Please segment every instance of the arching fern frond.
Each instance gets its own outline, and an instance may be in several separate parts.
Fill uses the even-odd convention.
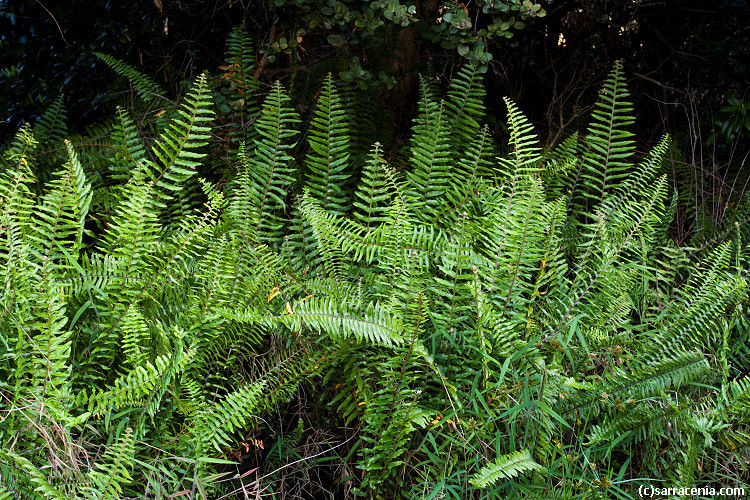
[[[523,473],[534,471],[545,471],[544,467],[536,463],[528,450],[522,450],[500,456],[492,463],[485,466],[469,480],[472,484],[482,489],[494,484],[501,479],[512,479]]]
[[[93,54],[99,58],[117,74],[130,80],[136,90],[142,99],[149,101],[164,95],[164,92],[154,80],[136,70],[131,66],[121,60],[107,54],[96,52]]]
[[[205,74],[198,77],[185,98],[181,107],[177,109],[175,117],[160,136],[152,150],[157,161],[146,160],[147,172],[162,202],[170,201],[170,211],[175,217],[192,212],[190,185],[186,182],[194,176],[200,159],[204,157],[205,153],[200,152],[200,148],[206,145],[210,130],[207,124],[212,118],[210,87]],[[173,212],[179,210],[179,214]]]

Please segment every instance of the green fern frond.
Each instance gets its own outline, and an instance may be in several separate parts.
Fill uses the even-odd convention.
[[[368,158],[362,171],[361,178],[355,193],[353,205],[358,209],[353,212],[354,218],[359,220],[360,224],[369,229],[386,220],[385,212],[392,196],[390,192],[384,171],[388,167],[382,156],[382,145],[376,142],[372,147]]]
[[[66,112],[63,102],[63,97],[61,96],[55,100],[34,125],[32,132],[33,136],[44,149],[49,149],[67,137]]]
[[[139,283],[128,285],[131,278],[145,277],[151,264],[148,260],[162,228],[157,219],[158,214],[155,202],[156,195],[151,182],[145,182],[142,174],[136,172],[130,182],[125,186],[122,196],[123,200],[116,209],[107,229],[102,238],[102,247],[106,250],[105,259],[109,259],[110,266],[107,266],[107,274],[119,276],[119,288],[109,288],[113,293],[132,295],[143,286]]]
[[[323,210],[339,213],[345,213],[347,201],[343,189],[349,176],[348,169],[349,152],[348,125],[343,103],[334,85],[333,78],[330,73],[326,78],[319,96],[315,113],[308,132],[308,139],[311,149],[306,158],[306,162],[308,170],[306,186],[319,201]]]
[[[153,363],[147,361],[141,365],[135,367],[126,374],[116,380],[113,387],[109,389],[94,390],[89,394],[85,391],[80,392],[76,398],[76,405],[87,405],[88,412],[95,415],[100,415],[118,408],[134,406],[143,407],[153,415],[160,404],[160,398],[173,375],[182,370],[195,354],[195,349],[190,349],[183,353],[181,349],[170,355],[163,355],[156,358]]]
[[[35,292],[31,298],[34,305],[32,309],[33,319],[30,323],[30,330],[27,335],[32,338],[33,353],[31,373],[35,377],[31,380],[33,385],[44,385],[47,391],[54,393],[66,383],[71,373],[71,368],[68,362],[71,351],[71,334],[65,327],[67,320],[65,308],[66,298],[60,289],[53,283],[54,267],[47,260],[39,272],[38,280],[34,285]]]
[[[600,444],[616,440],[641,441],[647,439],[653,439],[660,435],[665,435],[663,428],[675,422],[682,428],[690,418],[690,407],[692,403],[684,398],[674,398],[666,396],[647,402],[624,404],[624,409],[611,415],[600,424],[594,426],[590,431],[589,444]]]
[[[519,474],[534,471],[545,471],[544,467],[536,463],[528,450],[522,450],[500,456],[492,463],[486,465],[470,479],[470,483],[479,488],[485,488],[496,483],[502,479],[511,479],[517,477]]]
[[[267,385],[266,381],[259,381],[234,390],[218,403],[208,408],[198,412],[193,417],[192,429],[188,432],[197,449],[206,452],[209,445],[221,453],[223,448],[236,440],[232,435],[235,431],[244,429],[249,418],[261,411],[257,407],[264,399],[263,393]]]
[[[451,161],[450,144],[447,139],[450,130],[447,116],[442,103],[416,119],[419,124],[414,126],[415,133],[411,150],[411,161],[412,169],[406,175],[409,187],[407,193],[410,205],[417,217],[424,221],[431,221],[439,211],[441,198],[448,187],[449,173],[449,168]]]
[[[181,107],[177,109],[175,117],[160,136],[152,150],[157,161],[146,160],[147,172],[162,202],[170,201],[170,209],[176,218],[175,210],[180,210],[180,216],[192,212],[191,193],[187,181],[195,175],[199,162],[205,155],[199,149],[207,144],[210,128],[207,123],[211,121],[214,113],[211,109],[212,101],[209,82],[206,75],[201,75],[194,82]]]
[[[126,364],[133,367],[140,366],[146,362],[150,356],[147,342],[150,338],[148,327],[142,315],[136,306],[132,306],[128,310],[119,325],[121,331],[122,345],[122,350],[126,357]]]
[[[0,459],[6,464],[12,467],[0,466],[0,477],[6,485],[12,485],[11,488],[19,493],[23,493],[25,498],[37,499],[70,500],[69,496],[51,484],[44,473],[28,459],[10,450],[0,448]]]
[[[248,33],[244,20],[241,24],[231,30],[227,38],[227,73],[230,83],[230,87],[236,98],[244,100],[241,104],[241,108],[252,109],[254,102],[253,97],[259,88],[259,83],[253,75],[256,61],[252,41]]]
[[[133,171],[142,170],[142,165],[146,157],[146,152],[135,123],[126,110],[118,107],[117,112],[117,119],[112,134],[113,145],[116,150],[114,159],[110,164],[110,169],[113,179],[126,180],[130,178]]]
[[[627,101],[629,95],[624,77],[621,63],[617,62],[605,83],[595,107],[587,134],[583,141],[587,150],[584,155],[581,178],[585,187],[582,194],[601,201],[608,192],[621,186],[623,181],[628,175],[628,170],[631,165],[627,160],[633,155],[634,147],[633,134],[626,130],[633,122],[631,103]]]
[[[0,227],[5,228],[0,239],[0,290],[5,297],[9,296],[9,288],[13,286],[11,282],[15,280],[22,264],[21,253],[25,243],[24,235],[28,232],[32,221],[32,213],[36,200],[29,186],[36,181],[29,164],[30,155],[36,143],[33,137],[29,132],[29,127],[24,127],[17,133],[11,146],[2,156],[0,180]],[[27,250],[22,253],[26,254]]]
[[[466,212],[474,214],[480,211],[482,194],[490,190],[490,160],[491,156],[489,130],[487,125],[473,135],[468,146],[458,157],[457,162],[449,171],[449,187],[445,192],[445,202],[436,222],[444,226],[455,225],[461,213]]]
[[[388,309],[378,304],[367,304],[353,310],[334,298],[322,297],[310,297],[288,306],[284,306],[279,314],[268,316],[252,311],[239,312],[241,311],[223,310],[225,317],[238,321],[262,323],[272,327],[282,323],[292,331],[299,332],[304,328],[336,338],[354,338],[359,341],[377,343],[389,346],[404,343],[401,319],[390,316]]]
[[[99,58],[117,74],[130,80],[138,94],[146,101],[161,97],[165,95],[163,91],[155,81],[149,77],[139,72],[126,63],[112,56],[97,52],[92,53]]]
[[[123,486],[131,482],[132,478],[130,472],[133,462],[135,436],[132,429],[128,427],[125,432],[114,446],[108,447],[102,457],[102,461],[98,461],[94,465],[95,469],[89,470],[89,475],[92,486],[84,487],[83,491],[86,497],[97,500],[119,500],[123,492]]]
[[[294,175],[297,170],[289,153],[296,143],[289,142],[298,132],[292,128],[300,119],[290,106],[290,99],[285,93],[280,83],[276,82],[266,99],[259,117],[255,124],[256,137],[249,171],[246,175],[251,181],[251,199],[254,212],[253,221],[256,225],[248,231],[249,241],[255,241],[271,243],[276,241],[285,223],[283,215],[287,205],[285,199],[289,192],[289,187],[295,183]]]
[[[55,179],[48,184],[46,193],[34,214],[33,224],[27,238],[34,243],[30,250],[40,264],[48,260],[63,264],[68,261],[58,248],[58,244],[73,255],[77,255],[82,243],[84,222],[92,196],[91,187],[87,180],[77,156],[70,143],[66,143],[68,160],[64,168],[55,173]]]
[[[510,158],[500,160],[504,170],[501,174],[511,181],[507,189],[512,196],[516,189],[517,184],[530,175],[536,175],[540,173],[539,163],[542,158],[539,144],[532,125],[513,102],[507,98],[503,98],[508,110],[508,124],[510,132],[509,146],[510,150]]]
[[[367,445],[363,450],[358,467],[366,472],[361,487],[366,490],[371,489],[376,491],[386,489],[393,491],[399,488],[390,483],[399,481],[397,471],[403,468],[405,457],[412,434],[418,429],[425,428],[433,417],[431,412],[420,407],[419,402],[421,391],[413,388],[417,374],[411,348],[407,345],[396,349],[396,356],[384,360],[378,370],[379,385],[383,388],[374,391],[368,401],[363,401],[365,408],[363,419],[365,424],[363,440]]]
[[[445,106],[451,115],[449,129],[451,133],[451,142],[456,148],[474,141],[481,128],[480,124],[484,118],[485,112],[483,101],[485,91],[482,81],[482,74],[486,71],[486,67],[474,64],[464,64],[453,78]]]

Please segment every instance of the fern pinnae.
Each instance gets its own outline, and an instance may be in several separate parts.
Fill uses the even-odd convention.
[[[451,132],[451,143],[455,147],[473,141],[480,129],[480,124],[484,116],[483,98],[485,94],[485,90],[482,84],[482,74],[487,71],[485,66],[470,63],[463,65],[451,82],[451,87],[448,92],[448,98],[445,105],[451,116],[448,128]]]
[[[632,109],[626,100],[629,96],[623,76],[621,63],[617,62],[605,83],[593,112],[588,132],[585,141],[590,150],[584,155],[584,172],[582,177],[593,192],[585,194],[598,198],[601,203],[608,189],[619,187],[622,178],[627,177],[627,170],[631,164],[623,161],[633,155],[634,140],[630,139],[633,135],[625,129],[635,121],[631,115]]]
[[[536,171],[529,166],[536,165],[541,158],[540,149],[533,134],[533,129],[530,123],[521,113],[513,102],[505,97],[505,102],[508,109],[508,122],[511,133],[510,144],[512,151],[511,159],[501,159],[500,163],[510,178],[510,186],[501,190],[507,193],[504,202],[507,207],[502,229],[498,239],[497,252],[493,270],[493,277],[490,287],[490,293],[496,287],[495,276],[497,275],[508,229],[507,222],[511,219],[510,214],[517,197],[522,195],[524,189],[528,188]]]
[[[448,187],[450,155],[450,145],[446,139],[449,131],[446,114],[442,102],[426,124],[416,131],[411,151],[411,162],[413,166],[413,171],[406,173],[410,188],[407,195],[412,201],[412,208],[417,216],[426,221],[435,216],[439,207],[438,201]]]
[[[65,122],[67,115],[63,102],[63,95],[55,100],[51,106],[47,108],[43,114],[33,127],[32,131],[32,135],[40,145],[49,146],[56,145],[66,137],[68,129]]]
[[[385,207],[391,198],[384,170],[388,167],[382,156],[382,145],[376,141],[372,147],[362,172],[360,181],[355,192],[353,206],[358,209],[354,211],[354,218],[368,230],[377,226],[377,224],[386,220]]]
[[[308,134],[308,138],[311,148],[306,157],[306,162],[308,169],[306,186],[320,202],[323,210],[341,213],[346,211],[346,199],[342,189],[349,176],[346,172],[349,156],[349,137],[345,111],[342,100],[335,88],[332,75],[328,74],[322,87],[315,112]]]
[[[68,155],[68,161],[62,170],[58,171],[54,180],[50,182],[50,188],[36,211],[32,228],[28,236],[35,244],[32,248],[32,252],[40,263],[48,259],[56,260],[61,264],[67,261],[57,250],[57,244],[62,245],[73,254],[77,254],[80,247],[83,233],[83,220],[85,219],[92,196],[91,187],[87,180],[77,156],[70,143],[66,143]]]
[[[126,292],[129,278],[145,272],[148,266],[146,259],[158,237],[161,227],[157,219],[157,208],[154,203],[153,199],[155,195],[152,182],[145,182],[140,173],[136,171],[131,180],[125,188],[126,201],[119,206],[102,240],[107,248],[107,256],[114,258],[113,262],[121,263],[122,267],[115,268],[111,271],[117,274],[121,273],[123,279],[121,292]]]
[[[230,87],[235,96],[242,99],[241,108],[249,110],[254,108],[254,94],[259,88],[259,84],[254,74],[256,60],[252,42],[244,21],[231,30],[227,39],[227,75],[230,82]]]
[[[129,483],[132,479],[130,472],[132,465],[135,448],[135,436],[133,430],[128,427],[120,437],[115,446],[108,447],[103,455],[103,461],[95,463],[95,467],[89,471],[89,478],[94,485],[83,489],[85,496],[92,499],[113,500],[119,500],[123,492],[122,485]]]
[[[142,165],[146,157],[146,151],[137,130],[135,123],[127,111],[122,108],[118,107],[116,112],[117,118],[112,135],[114,146],[116,150],[115,159],[110,166],[110,170],[114,179],[130,179],[130,173],[134,170],[142,170]]]
[[[165,94],[156,82],[152,79],[136,70],[121,60],[107,54],[96,52],[92,53],[99,58],[117,74],[130,80],[142,99],[149,101],[158,98],[162,98]]]
[[[197,78],[184,100],[175,117],[160,136],[151,151],[158,161],[147,160],[147,172],[155,187],[161,201],[173,200],[176,193],[179,200],[186,200],[186,182],[195,175],[195,168],[201,164],[197,161],[206,156],[198,150],[207,144],[210,129],[207,125],[213,118],[213,112],[210,108],[211,102],[210,88],[207,77],[203,74]]]
[[[643,227],[648,228],[651,222],[657,221],[663,208],[663,201],[666,194],[666,177],[662,176],[659,181],[649,188],[645,194],[645,206],[639,203],[639,209],[643,211],[639,216],[629,217],[629,226],[605,257],[601,264],[597,264],[592,275],[587,275],[580,292],[573,297],[567,310],[564,314],[564,320],[545,335],[545,338],[552,338],[560,331],[570,324],[572,317],[571,313],[576,306],[589,295],[595,285],[621,254],[622,250],[630,244],[634,236]],[[632,213],[636,210],[626,210],[626,213]],[[630,206],[636,206],[635,202]]]
[[[281,84],[277,82],[265,100],[260,116],[255,123],[256,136],[250,174],[255,189],[253,201],[257,215],[257,225],[253,230],[253,241],[256,237],[261,242],[273,242],[285,223],[280,214],[286,207],[285,197],[289,186],[294,183],[293,175],[296,170],[289,152],[296,143],[290,143],[290,139],[298,133],[291,127],[300,121],[297,113],[293,111],[289,105],[290,99],[283,90]]]
[[[489,172],[490,145],[489,128],[485,125],[472,139],[466,151],[459,155],[456,165],[450,171],[449,188],[444,192],[447,200],[441,213],[436,217],[435,222],[447,226],[456,221],[456,217],[463,212],[475,212],[481,204],[486,194],[490,194],[491,186]]]
[[[20,263],[23,262],[21,255],[26,254],[28,250],[21,251],[24,246],[24,235],[32,221],[32,214],[35,202],[29,185],[34,182],[35,178],[29,164],[29,156],[36,143],[27,126],[19,130],[15,137],[11,146],[2,156],[0,163],[0,198],[2,202],[0,210],[0,226],[4,228],[5,235],[0,239],[0,266],[3,275],[2,286],[3,295],[7,296],[9,288]]]
[[[535,462],[529,450],[521,450],[498,457],[494,462],[486,465],[470,479],[470,483],[480,488],[485,488],[495,483],[502,478],[511,479],[523,472],[538,470],[544,472],[546,471],[543,466]]]

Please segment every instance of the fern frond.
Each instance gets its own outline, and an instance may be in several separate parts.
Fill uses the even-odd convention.
[[[76,405],[87,405],[88,411],[95,415],[109,412],[115,409],[132,406],[143,407],[153,416],[160,403],[160,399],[173,375],[183,369],[196,353],[193,348],[185,352],[180,349],[171,355],[163,355],[156,358],[153,363],[147,361],[141,365],[135,367],[126,374],[116,380],[113,387],[109,389],[92,390],[90,394],[85,391],[80,392],[76,398]]]
[[[99,470],[90,469],[89,475],[92,486],[83,488],[84,494],[89,498],[96,500],[120,500],[123,490],[123,486],[133,480],[130,472],[133,462],[135,436],[132,429],[128,427],[115,445],[106,449],[101,461],[96,462],[94,466]]]
[[[117,74],[130,80],[138,94],[146,101],[152,100],[165,95],[163,91],[155,81],[149,77],[141,73],[123,61],[107,54],[96,52],[92,53],[99,58]]]
[[[126,364],[133,367],[140,366],[149,359],[149,353],[147,342],[150,338],[148,327],[142,315],[136,306],[131,306],[125,314],[119,325],[122,335],[122,350],[126,357]]]
[[[153,182],[157,193],[162,201],[172,200],[169,206],[173,216],[184,215],[193,211],[188,181],[196,173],[195,169],[201,164],[197,161],[204,157],[205,153],[200,152],[200,148],[206,145],[210,130],[207,124],[213,119],[212,102],[209,83],[205,74],[196,79],[186,97],[182,106],[176,110],[176,116],[161,135],[152,149],[156,161],[146,160],[147,174]],[[174,210],[180,210],[179,214],[175,214]]]
[[[397,486],[390,484],[392,480],[397,482],[397,471],[404,466],[409,442],[412,434],[418,429],[426,427],[433,418],[432,412],[420,407],[419,402],[421,391],[413,388],[417,377],[412,349],[407,345],[396,349],[396,356],[384,360],[378,370],[379,390],[374,390],[369,400],[361,402],[365,404],[363,420],[365,424],[363,440],[368,445],[363,451],[358,467],[365,471],[363,489],[371,489],[376,491],[384,489],[398,490]]]
[[[630,138],[634,135],[626,129],[633,123],[631,103],[627,101],[629,95],[624,77],[621,63],[617,62],[605,83],[595,107],[586,137],[582,141],[588,149],[584,155],[581,177],[585,187],[583,195],[601,201],[608,192],[622,186],[622,181],[627,177],[630,164],[627,160],[634,153],[634,141]]]
[[[296,144],[289,141],[298,133],[292,127],[301,120],[289,105],[290,100],[283,90],[281,84],[277,82],[266,99],[259,117],[255,124],[256,137],[252,159],[250,163],[250,171],[246,174],[251,180],[251,197],[253,206],[255,227],[250,228],[248,240],[272,243],[276,241],[285,222],[282,216],[286,206],[285,199],[288,193],[289,186],[295,183],[294,175],[296,171],[292,158],[289,154],[290,150]]]
[[[19,130],[11,146],[2,156],[0,176],[0,227],[4,227],[0,243],[0,290],[4,297],[8,297],[11,284],[24,260],[20,259],[22,246],[24,246],[24,236],[32,223],[32,212],[36,201],[29,186],[36,180],[29,165],[30,155],[36,143],[27,126]]]
[[[464,64],[453,78],[445,106],[451,115],[449,129],[451,133],[451,143],[455,148],[474,141],[480,130],[480,124],[484,118],[485,112],[483,101],[485,91],[482,81],[482,74],[486,71],[486,67],[474,64]]]
[[[76,256],[82,244],[84,222],[92,196],[91,187],[87,180],[77,156],[70,143],[66,143],[68,158],[66,166],[55,174],[55,179],[48,184],[47,191],[34,215],[34,222],[28,237],[33,244],[30,250],[40,264],[47,260],[62,263],[68,261],[58,248],[58,244],[71,254]]]
[[[142,170],[142,164],[146,158],[146,152],[135,123],[126,110],[119,107],[117,109],[117,119],[112,133],[113,145],[116,150],[114,159],[110,164],[110,169],[113,179],[129,179],[134,171]]]
[[[43,145],[44,149],[49,149],[67,137],[66,112],[63,102],[63,97],[59,96],[47,109],[35,124],[32,130],[32,135],[39,144]]]
[[[333,298],[321,297],[311,297],[283,308],[280,314],[268,316],[252,311],[242,311],[222,310],[225,317],[238,321],[263,323],[271,327],[281,323],[296,332],[306,329],[321,333],[334,338],[354,338],[359,341],[377,343],[389,346],[404,343],[401,319],[392,317],[386,307],[370,303],[353,310]]]
[[[256,61],[252,41],[248,33],[244,20],[241,24],[232,29],[227,38],[227,69],[225,75],[230,83],[230,89],[238,99],[242,99],[241,108],[251,109],[255,103],[253,97],[259,88],[259,83],[253,75]]]
[[[520,474],[537,470],[540,471],[545,471],[544,467],[536,463],[528,450],[522,450],[500,456],[492,463],[486,465],[470,479],[470,483],[480,488],[485,488],[494,484],[501,479],[511,479],[516,477]]]
[[[308,170],[306,186],[319,201],[323,210],[342,213],[347,209],[344,188],[349,175],[347,171],[349,155],[348,125],[342,100],[335,88],[332,75],[328,74],[324,82],[308,134],[308,139],[311,149],[306,158]]]
[[[207,447],[211,446],[221,453],[223,448],[236,440],[231,433],[243,429],[247,424],[248,419],[256,413],[261,413],[256,407],[264,400],[263,392],[267,385],[265,381],[259,381],[234,390],[222,400],[209,408],[197,412],[193,417],[192,428],[189,433],[197,448],[203,452],[207,451]]]
[[[539,163],[542,158],[539,144],[532,125],[515,104],[509,98],[503,98],[508,110],[508,125],[510,133],[509,145],[510,149],[510,159],[499,159],[504,170],[501,174],[511,181],[507,188],[511,196],[515,193],[517,184],[530,175],[538,175],[540,171]]]
[[[450,170],[449,187],[445,192],[446,201],[443,205],[442,211],[436,221],[444,226],[455,225],[460,215],[464,212],[475,214],[481,210],[481,204],[480,197],[490,189],[489,172],[491,151],[490,144],[489,130],[487,125],[475,133],[468,146],[458,157],[457,162]]]
[[[418,124],[414,126],[415,133],[411,150],[411,162],[413,169],[406,174],[409,186],[407,196],[411,201],[410,206],[418,217],[424,221],[431,221],[439,211],[441,198],[448,187],[450,159],[450,144],[447,139],[449,132],[449,123],[442,103],[418,117]]]
[[[382,156],[381,144],[376,142],[372,147],[368,158],[362,171],[361,178],[356,191],[353,204],[358,210],[354,211],[354,217],[366,228],[374,227],[386,220],[385,212],[391,198],[384,170],[388,168]]]
[[[107,274],[119,276],[119,289],[109,289],[119,296],[123,293],[131,295],[141,288],[141,284],[129,285],[129,281],[132,277],[137,279],[142,276],[146,276],[146,271],[150,266],[149,257],[162,229],[157,219],[158,215],[155,200],[156,196],[151,182],[145,182],[142,175],[136,172],[131,180],[125,187],[122,196],[123,200],[117,208],[107,230],[102,238],[102,245],[106,252],[105,259],[110,259]]]
[[[11,468],[4,466],[0,466],[0,478],[8,485],[13,485],[14,490],[24,494],[26,498],[38,499],[69,500],[69,496],[53,486],[48,480],[44,473],[28,459],[10,450],[0,448],[0,459],[6,464],[12,464]]]

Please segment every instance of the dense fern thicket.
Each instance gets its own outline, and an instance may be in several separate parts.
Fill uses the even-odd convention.
[[[677,199],[660,170],[669,139],[665,138],[642,161],[635,161],[628,96],[619,64],[604,84],[586,135],[570,137],[553,150],[542,149],[522,112],[508,99],[509,153],[498,158],[483,117],[482,68],[464,66],[444,100],[425,78],[411,141],[394,153],[375,141],[364,150],[362,109],[328,77],[322,84],[316,109],[304,122],[279,83],[255,106],[254,83],[240,56],[223,90],[201,75],[183,101],[141,128],[124,109],[109,123],[106,138],[67,137],[62,106],[55,106],[36,126],[22,128],[3,156],[0,177],[0,498],[377,498],[635,498],[639,486],[720,488],[749,486],[750,407],[747,226],[738,221],[724,229],[725,238],[700,248],[677,246],[669,234]],[[219,181],[201,176],[221,163],[211,147],[213,99],[225,95],[248,124],[229,133],[230,164]],[[151,100],[152,83],[111,58],[109,62]]]

